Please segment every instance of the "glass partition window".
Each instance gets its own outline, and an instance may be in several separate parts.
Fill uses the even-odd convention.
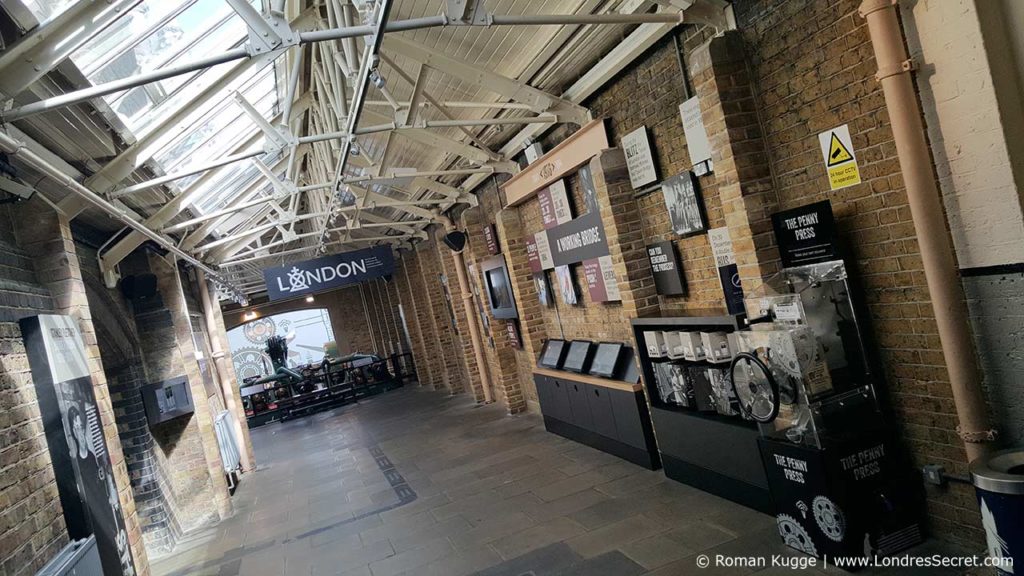
[[[294,338],[288,345],[288,367],[295,367],[322,360],[324,356],[324,345],[334,340],[333,332],[329,313],[324,307],[277,314],[259,318],[230,330],[227,334],[236,372],[239,379],[269,374],[273,369],[269,357],[266,353],[266,341],[273,336],[287,336],[294,332]]]

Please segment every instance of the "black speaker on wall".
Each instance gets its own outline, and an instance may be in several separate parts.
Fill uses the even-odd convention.
[[[447,233],[443,238],[443,242],[453,251],[457,253],[462,251],[465,247],[468,238],[465,232],[455,230]]]
[[[154,274],[146,273],[144,274],[130,275],[123,278],[120,285],[122,293],[128,300],[133,300],[151,297],[157,293],[157,278]]]

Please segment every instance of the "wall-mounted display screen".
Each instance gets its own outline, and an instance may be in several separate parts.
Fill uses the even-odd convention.
[[[507,266],[503,256],[499,255],[483,261],[480,265],[483,276],[491,314],[495,319],[514,319],[518,317]]]
[[[540,364],[545,367],[557,369],[561,368],[565,356],[566,348],[564,340],[555,340],[553,339],[548,341],[542,354]]]
[[[623,347],[623,343],[607,342],[602,342],[597,345],[589,372],[589,374],[609,378],[613,378],[616,372]]]
[[[575,340],[570,343],[568,352],[565,361],[563,365],[563,369],[574,372],[581,373],[587,372],[592,357],[591,352],[594,345],[589,341]]]

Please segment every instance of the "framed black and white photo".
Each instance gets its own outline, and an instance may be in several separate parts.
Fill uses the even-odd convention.
[[[677,175],[667,179],[662,184],[662,190],[666,206],[669,213],[672,231],[679,236],[685,236],[705,231],[706,225],[703,209],[692,173],[687,170]]]
[[[578,296],[571,269],[568,265],[555,267],[555,272],[563,302],[569,305],[574,305],[578,304]]]
[[[542,271],[533,275],[537,291],[538,298],[543,307],[551,307],[554,303],[546,271]]]

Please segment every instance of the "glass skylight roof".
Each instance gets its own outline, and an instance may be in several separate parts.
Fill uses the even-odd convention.
[[[263,137],[257,126],[234,100],[234,92],[240,92],[264,118],[273,119],[280,111],[278,65],[254,65],[247,61],[234,61],[190,74],[178,76],[103,97],[134,136],[140,139],[159,127],[160,135],[142,154],[158,163],[165,173],[173,173],[235,153],[262,149]],[[247,40],[247,27],[224,0],[144,0],[72,54],[70,58],[93,84],[115,81],[177,65],[242,46]],[[251,186],[261,174],[252,161],[241,161],[212,172],[200,173],[173,182],[197,211],[206,212],[221,208]],[[193,101],[206,89],[240,67],[246,67],[239,76],[170,128],[164,122]],[[77,0],[22,0],[39,21],[54,18]],[[278,153],[274,157],[260,156],[269,166],[281,159]],[[249,0],[259,11],[262,0]]]

